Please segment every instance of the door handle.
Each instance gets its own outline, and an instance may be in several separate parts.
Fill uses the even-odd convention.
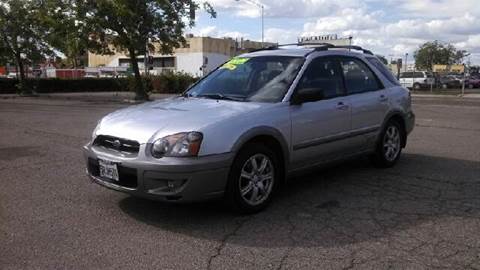
[[[343,103],[345,102],[338,102],[336,106],[337,109],[340,110],[348,110],[349,106],[346,104]]]
[[[380,95],[380,98],[379,98],[381,102],[385,102],[388,101],[388,97],[384,95]]]

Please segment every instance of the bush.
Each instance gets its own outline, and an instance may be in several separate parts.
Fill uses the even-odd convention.
[[[85,92],[111,92],[134,91],[134,77],[128,78],[92,78],[70,79],[49,78],[35,79],[26,79],[25,83],[27,87],[37,93]],[[161,93],[182,93],[192,84],[199,79],[184,73],[171,73],[173,72],[155,76],[143,77],[144,86],[148,92]],[[18,79],[10,79],[0,78],[0,94],[13,94],[18,93]]]
[[[151,76],[149,77],[153,91],[153,92],[158,93],[181,93],[185,91],[189,86],[196,82],[199,78],[190,75],[186,73],[179,72],[177,73],[169,72],[156,76]]]

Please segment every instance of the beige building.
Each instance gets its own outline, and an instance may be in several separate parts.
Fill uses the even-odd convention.
[[[451,72],[456,73],[464,73],[465,69],[465,66],[460,64],[461,65],[456,64],[458,65],[433,65],[433,70],[434,72],[443,73]]]
[[[246,52],[262,48],[262,43],[258,42],[240,39],[236,40],[228,38],[195,37],[191,35],[186,38],[187,41],[186,46],[175,49],[172,55],[164,55],[157,53],[149,56],[154,59],[149,64],[149,72],[152,74],[159,74],[166,71],[174,71],[185,72],[195,76],[201,76],[211,71],[234,56]],[[88,64],[89,68],[105,67],[110,69],[115,68],[126,68],[130,65],[128,56],[124,53],[118,52],[113,55],[101,55],[89,53],[88,58]],[[138,56],[139,67],[143,73],[145,69],[144,62],[144,56]],[[273,43],[265,43],[264,46],[269,46],[274,45]]]

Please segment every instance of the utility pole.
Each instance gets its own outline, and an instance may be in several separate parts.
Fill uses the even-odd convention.
[[[408,56],[408,53],[405,53],[405,65],[404,72],[407,72]]]
[[[261,3],[254,0],[245,0],[245,1],[257,6],[258,7],[261,9],[261,21],[262,33],[261,31],[262,39],[262,49],[264,46],[264,5]],[[235,1],[239,2],[242,0],[236,0]]]

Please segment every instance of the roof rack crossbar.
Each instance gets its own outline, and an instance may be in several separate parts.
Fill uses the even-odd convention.
[[[352,45],[340,45],[338,46],[334,46],[334,48],[349,49],[357,50],[361,51],[366,54],[373,55],[373,53],[369,50],[361,48],[363,47]]]
[[[293,43],[289,44],[281,44],[273,45],[259,49],[251,51],[251,52],[255,52],[267,50],[273,50],[281,48],[279,47],[294,46],[304,46],[312,48],[315,51],[322,51],[330,49],[345,49],[362,51],[363,53],[371,55],[375,55],[369,50],[361,48],[363,47],[352,45],[335,45],[328,43],[307,44],[297,43]]]

